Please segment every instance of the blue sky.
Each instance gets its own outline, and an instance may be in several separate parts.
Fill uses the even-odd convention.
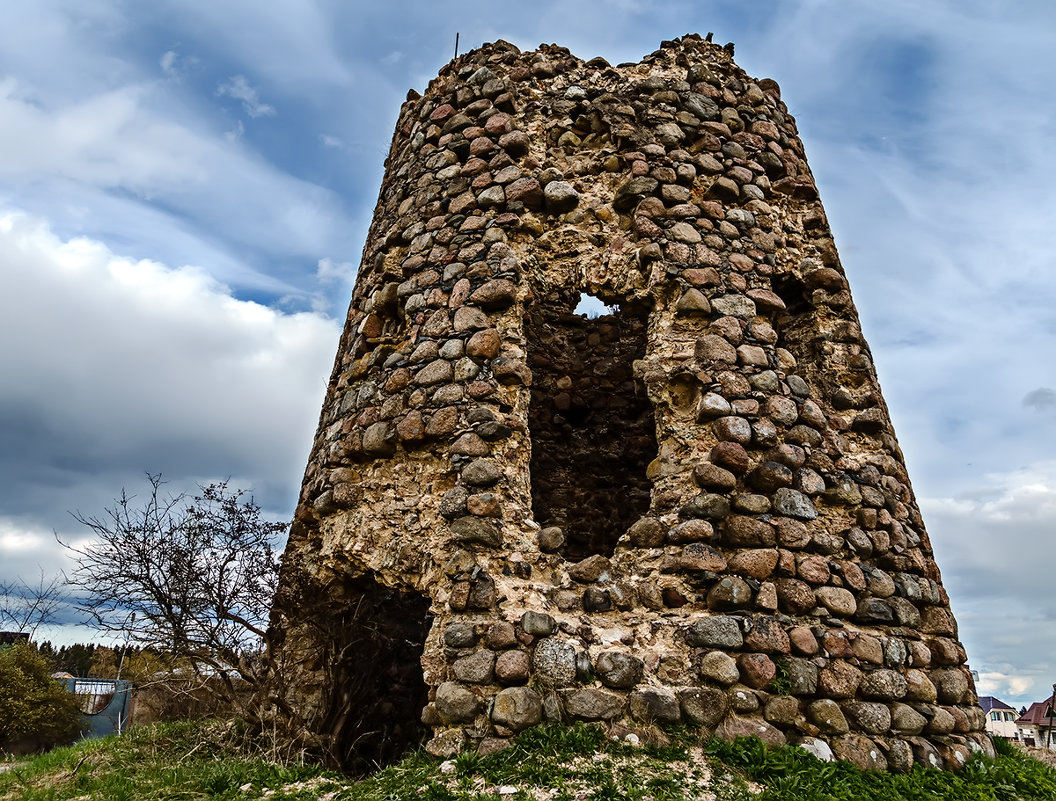
[[[81,536],[68,512],[98,513],[120,490],[141,488],[144,471],[163,472],[174,491],[224,477],[249,488],[276,517],[291,515],[399,106],[410,87],[421,91],[452,54],[456,30],[463,50],[502,37],[525,49],[555,41],[582,57],[635,62],[666,40],[693,31],[736,43],[737,62],[754,76],[775,78],[799,124],[961,628],[981,689],[1016,705],[1043,697],[1056,675],[1056,597],[1050,579],[1056,506],[1056,293],[1052,233],[1056,228],[1056,4],[1048,3],[804,0],[800,2],[558,2],[366,3],[349,0],[157,0],[8,0],[0,5],[0,396],[0,580],[62,568],[52,533]]]

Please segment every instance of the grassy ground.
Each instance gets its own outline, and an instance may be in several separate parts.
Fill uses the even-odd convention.
[[[487,799],[491,801],[608,801],[618,799],[669,801],[696,799],[780,801],[999,801],[1056,799],[1056,771],[1007,746],[997,760],[973,759],[959,775],[918,768],[908,775],[865,774],[845,764],[823,764],[796,748],[768,751],[757,741],[705,742],[689,731],[668,732],[670,742],[663,746],[633,746],[607,739],[598,728],[542,726],[523,733],[512,748],[483,758],[472,752],[444,762],[419,752],[358,782],[310,765],[280,765],[268,760],[246,740],[236,743],[231,724],[184,723],[138,728],[121,737],[87,742],[26,761],[0,775],[0,801],[71,801],[238,800],[242,799],[352,801]]]

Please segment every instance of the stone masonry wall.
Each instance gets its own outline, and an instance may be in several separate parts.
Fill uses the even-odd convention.
[[[501,40],[456,58],[420,96],[412,91],[401,112],[288,546],[275,612],[276,658],[290,680],[292,707],[337,762],[392,758],[427,732],[432,753],[499,748],[513,733],[546,719],[602,721],[619,731],[684,720],[725,735],[754,734],[874,768],[904,771],[916,763],[957,768],[973,750],[991,750],[961,644],[795,123],[772,80],[752,80],[719,47],[690,34],[634,64],[585,63],[556,45],[525,53]],[[581,292],[603,299],[612,312],[592,320],[573,312]]]

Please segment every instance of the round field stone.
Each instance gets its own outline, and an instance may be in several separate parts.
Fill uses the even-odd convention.
[[[542,697],[532,689],[525,687],[512,687],[500,691],[495,695],[490,718],[496,723],[514,731],[519,731],[542,721]]]

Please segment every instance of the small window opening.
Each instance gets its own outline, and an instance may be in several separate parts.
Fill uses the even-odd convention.
[[[584,293],[580,293],[578,302],[574,310],[574,314],[579,315],[583,315],[590,319],[595,319],[616,313],[618,310],[616,306],[609,304],[597,297]]]
[[[532,449],[531,470],[533,514],[540,527],[560,526],[566,538],[559,553],[573,562],[593,554],[611,555],[621,534],[650,508],[651,483],[646,477],[646,467],[657,455],[654,414],[644,389],[634,378],[632,363],[645,355],[648,314],[647,307],[608,301],[572,291],[560,291],[538,299],[525,320],[526,336],[533,377],[529,422]],[[605,313],[591,318],[591,307]]]
[[[322,730],[331,737],[331,757],[338,766],[354,774],[365,773],[395,761],[424,742],[429,730],[421,722],[421,714],[428,700],[428,688],[424,680],[421,658],[432,621],[428,598],[413,592],[404,592],[379,584],[369,575],[354,580],[344,612],[328,616],[333,652],[329,660],[330,704]]]

